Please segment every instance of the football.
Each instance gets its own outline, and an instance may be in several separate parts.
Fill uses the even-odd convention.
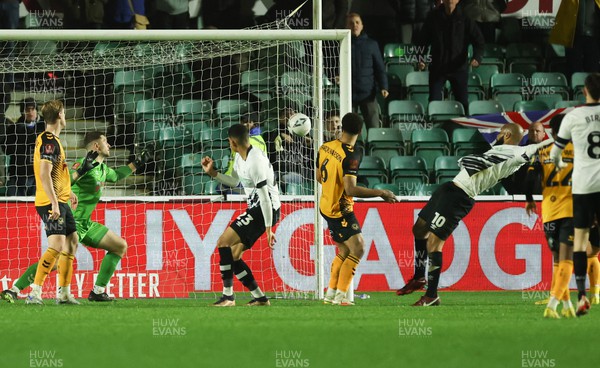
[[[288,121],[288,128],[289,132],[295,135],[302,136],[306,136],[310,132],[311,128],[311,122],[310,118],[306,115],[302,113],[296,113],[290,117]]]

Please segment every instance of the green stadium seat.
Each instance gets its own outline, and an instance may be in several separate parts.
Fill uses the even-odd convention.
[[[515,104],[516,103],[523,100],[523,96],[519,93],[501,93],[494,96],[494,100],[501,104],[505,109],[507,111],[514,111],[513,108]]]
[[[285,194],[290,195],[313,195],[314,193],[314,188],[311,182],[304,182],[302,183],[287,183],[285,189]]]
[[[523,74],[515,73],[503,73],[492,75],[491,80],[491,94],[496,95],[502,93],[517,93],[522,94],[526,79]],[[506,107],[508,105],[502,104]]]
[[[189,153],[191,154],[186,154],[182,156],[181,161],[181,168],[184,175],[190,175],[203,174],[204,172],[201,163],[202,159],[205,155],[202,153]],[[206,177],[210,178],[207,174]]]
[[[272,75],[271,76],[268,70],[249,70],[242,72],[240,83],[243,89],[250,92],[273,92],[276,86],[276,82]]]
[[[403,196],[413,196],[417,194],[420,189],[425,183],[422,178],[418,177],[398,177],[394,183],[397,188],[397,194]]]
[[[429,72],[425,71],[415,71],[407,74],[406,79],[406,86],[409,97],[414,93],[429,93]]]
[[[425,161],[418,157],[414,156],[395,156],[390,159],[389,165],[391,180],[391,182],[396,183],[400,178],[413,177],[417,177],[421,179],[421,182],[427,182],[428,175]]]
[[[520,112],[533,111],[538,111],[549,110],[549,107],[544,102],[536,100],[532,100],[534,101],[520,101],[515,103],[514,107],[514,111]]]
[[[444,121],[448,121],[454,118],[465,116],[464,108],[462,104],[456,101],[444,100],[446,101],[432,101],[429,103],[428,112],[429,120],[435,122]]]
[[[207,129],[201,131],[199,140],[203,148],[225,148],[229,147],[229,144],[227,134],[227,130],[220,127],[215,127]]]
[[[93,56],[96,57],[104,57],[108,54],[113,50],[119,47],[119,43],[117,42],[98,42],[94,47],[93,52]]]
[[[565,100],[561,101],[558,101],[556,102],[554,107],[557,108],[562,108],[575,107],[581,105],[581,102],[576,100]]]
[[[415,70],[414,66],[412,64],[400,63],[391,63],[387,65],[387,72],[395,75],[399,77],[403,85],[406,83],[406,77],[410,72],[414,72]]]
[[[544,72],[536,72],[531,77],[531,86],[535,94],[559,94],[565,98],[569,98],[569,89],[566,77],[562,73]]]
[[[570,88],[571,86],[572,95],[574,100],[577,100],[579,96],[583,95],[583,89],[585,82],[585,80],[590,73],[586,72],[576,72],[572,74],[571,79]]]
[[[203,194],[208,195],[217,195],[221,194],[219,190],[220,188],[220,184],[218,181],[214,180],[210,180],[204,184],[204,187]]]
[[[439,128],[413,130],[411,139],[414,155],[422,158],[425,162],[428,168],[433,168],[434,166],[435,159],[440,156],[449,155],[450,153],[448,136],[446,132]]]
[[[530,79],[532,76],[534,74],[540,70],[537,64],[525,63],[514,63],[510,65],[509,70],[510,73],[515,73],[524,75],[526,78]]]
[[[485,93],[481,77],[476,73],[472,72],[469,73],[468,82],[468,93],[477,95],[479,100],[485,99]]]
[[[545,103],[549,108],[553,108],[556,104],[557,102],[562,101],[563,101],[563,96],[560,94],[536,94],[534,97],[534,101],[540,101]]]
[[[492,100],[486,100],[484,101],[474,101],[469,104],[469,116],[492,114],[505,112],[503,106],[499,102]]]
[[[204,195],[204,188],[205,184],[209,182],[211,178],[207,175],[203,174],[193,175],[189,174],[183,176],[183,190],[186,195]]]
[[[399,129],[389,128],[369,128],[367,135],[367,142],[369,155],[373,155],[378,156],[384,159],[384,162],[388,162],[391,157],[404,153],[404,143],[401,131]]]
[[[383,190],[389,190],[395,194],[396,195],[400,195],[400,189],[398,185],[394,184],[378,183],[373,186],[374,189]]]
[[[381,183],[387,183],[387,172],[386,167],[384,162],[381,158],[374,156],[364,156],[359,166],[358,177],[363,178],[367,180],[370,188],[373,184]]]
[[[147,69],[122,71],[124,70],[116,71],[113,81],[113,86],[115,93],[123,92],[144,91],[149,91],[153,86],[153,69],[149,68],[145,68]]]
[[[388,113],[389,119],[391,123],[400,122],[412,123],[415,122],[423,122],[425,118],[423,107],[420,103],[410,100],[391,100],[388,105]]]
[[[483,137],[477,129],[473,128],[458,128],[453,130],[452,135],[453,151],[455,156],[462,156],[473,153],[482,153],[490,149],[490,145]]]
[[[482,85],[487,94],[490,90],[491,80],[494,75],[498,74],[502,70],[498,66],[494,64],[490,65],[486,64],[481,64],[478,68],[474,68],[473,72],[480,76]]]
[[[434,165],[434,169],[436,180],[436,182],[441,183],[443,178],[452,178],[457,175],[460,170],[458,163],[459,156],[441,156],[436,158]]]
[[[165,120],[173,117],[173,108],[171,104],[168,100],[160,98],[154,98],[152,99],[146,99],[138,101],[136,105],[135,115],[137,121],[146,120]]]
[[[513,68],[518,65],[531,65],[540,66],[543,59],[543,50],[539,45],[531,43],[511,43],[507,45],[506,52],[506,62],[508,69],[512,72]]]
[[[249,102],[244,100],[230,99],[222,99],[217,102],[216,107],[216,114],[218,119],[238,119],[243,115],[249,112],[250,110]]]
[[[295,91],[301,93],[308,94],[312,94],[312,75],[299,71],[289,71],[281,74],[280,85],[283,93],[286,94],[290,91]]]
[[[423,108],[423,112],[427,115],[429,102],[429,93],[427,92],[414,92],[409,95],[409,100],[414,101],[420,104]]]
[[[151,95],[143,91],[138,91],[134,92],[124,93],[119,93],[115,94],[115,116],[117,120],[131,122],[135,120],[136,106],[139,101],[147,99],[151,97]]]

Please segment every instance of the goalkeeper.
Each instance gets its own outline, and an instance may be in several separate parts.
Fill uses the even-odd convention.
[[[115,270],[118,263],[126,252],[127,244],[125,240],[103,225],[91,220],[91,215],[100,199],[105,182],[116,182],[123,179],[131,174],[146,161],[148,151],[142,151],[136,158],[134,162],[116,169],[109,168],[103,161],[110,156],[110,146],[103,132],[90,132],[85,135],[84,142],[86,148],[89,152],[86,156],[73,164],[71,171],[72,190],[78,198],[78,204],[74,213],[77,232],[82,244],[89,247],[102,249],[107,251],[102,261],[97,279],[93,288],[88,297],[88,301],[97,301],[101,302],[115,300],[104,291]],[[37,263],[30,266],[20,278],[16,281],[11,289],[5,290],[1,293],[2,298],[13,304],[19,292],[30,285],[33,280],[37,267]]]

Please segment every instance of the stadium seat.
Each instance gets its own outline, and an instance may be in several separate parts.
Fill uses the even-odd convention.
[[[523,96],[519,93],[501,93],[494,96],[494,100],[501,104],[505,109],[505,111],[514,111],[513,108],[516,102],[522,101],[523,100]]]
[[[504,51],[501,45],[489,43],[485,43],[481,65],[496,65],[501,73],[504,71]]]
[[[212,127],[214,128],[205,129],[200,132],[199,140],[203,148],[224,148],[229,147],[229,144],[227,136],[227,130],[221,127]]]
[[[569,98],[569,89],[566,77],[562,73],[542,72],[536,72],[531,77],[531,86],[535,94],[559,94],[565,98]]]
[[[290,195],[313,195],[314,193],[314,188],[311,182],[304,182],[302,183],[287,183],[285,189],[285,194]]]
[[[504,107],[499,102],[492,100],[486,100],[484,101],[474,101],[469,104],[469,114],[470,116],[491,114],[500,113],[504,112]]]
[[[391,63],[387,65],[387,72],[395,75],[399,77],[403,85],[407,84],[406,83],[406,77],[410,72],[414,72],[415,70],[414,66],[412,64],[400,63]]]
[[[506,64],[508,68],[511,73],[515,65],[534,65],[538,66],[542,63],[543,55],[542,49],[539,45],[531,43],[511,43],[507,45],[506,52]]]
[[[521,112],[534,111],[538,111],[549,110],[549,107],[542,101],[534,100],[532,101],[519,101],[515,103],[514,107],[514,111]]]
[[[587,72],[576,72],[572,74],[571,79],[570,87],[572,92],[573,100],[577,100],[580,95],[583,95],[583,90],[584,84],[586,77],[590,74]]]
[[[418,103],[423,107],[423,111],[426,115],[428,111],[429,99],[429,93],[427,92],[414,92],[409,95],[409,99]]]
[[[502,93],[517,93],[522,94],[525,83],[525,76],[521,74],[515,73],[502,73],[492,75],[491,80],[491,94],[496,95]],[[506,107],[508,105],[502,104]]]
[[[382,183],[378,183],[373,186],[374,189],[383,190],[389,190],[392,192],[396,195],[400,195],[400,189],[398,185],[396,184],[390,184]]]
[[[115,49],[119,47],[119,42],[102,42],[102,41],[97,43],[94,47],[93,52],[93,56],[96,57],[105,57],[110,51]]]
[[[204,188],[205,184],[209,182],[211,178],[205,174],[201,174],[195,175],[189,174],[183,176],[183,190],[186,195],[200,195],[204,194]]]
[[[153,69],[147,67],[146,69],[125,71],[121,70],[116,72],[113,81],[113,86],[115,93],[141,91],[149,91],[153,86]]]
[[[369,155],[377,156],[382,158],[384,162],[388,162],[390,158],[399,154],[404,154],[404,143],[401,131],[399,129],[389,128],[369,128],[367,135],[367,142]]]
[[[205,173],[201,165],[202,158],[204,157],[204,153],[192,153],[190,154],[186,154],[182,156],[181,161],[181,168],[185,176],[186,175],[192,175]]]
[[[556,102],[554,107],[557,108],[565,108],[578,106],[582,104],[580,101],[576,100],[565,100],[561,101],[558,101]]]
[[[428,112],[429,120],[433,122],[448,121],[454,118],[458,117],[465,116],[464,108],[462,104],[456,101],[444,100],[446,101],[432,101],[429,103]]]
[[[180,117],[185,121],[210,121],[212,114],[212,105],[210,101],[204,100],[185,99],[177,101],[175,111],[176,115]]]
[[[558,101],[563,101],[563,96],[559,94],[536,94],[534,97],[534,101],[539,101],[543,102],[550,108],[554,107]]]
[[[473,128],[458,128],[453,130],[452,135],[452,142],[454,155],[458,156],[462,156],[473,153],[481,153],[489,150],[490,146],[477,129]]]
[[[243,89],[250,92],[272,92],[276,86],[275,79],[270,74],[268,70],[249,70],[242,72],[240,83]]]
[[[248,101],[243,100],[229,99],[222,99],[217,102],[216,109],[216,114],[218,119],[235,119],[239,120],[240,117],[250,111],[250,107]]]
[[[473,72],[469,72],[468,83],[468,93],[477,95],[479,100],[485,99],[485,93],[481,77],[477,73]]]
[[[154,98],[152,99],[146,99],[138,101],[136,105],[135,115],[137,121],[146,120],[165,120],[173,118],[173,108],[171,104],[168,100],[160,98]]]
[[[437,183],[442,183],[444,178],[452,178],[457,175],[460,170],[458,163],[459,156],[441,156],[436,158],[434,165],[434,170]]]
[[[423,158],[428,168],[433,168],[435,160],[438,156],[448,155],[450,154],[448,134],[440,128],[434,128],[429,130],[423,129],[413,130],[411,139],[414,155]]]
[[[400,51],[401,44],[399,43],[388,43],[384,45],[383,54],[384,62],[388,63],[388,62],[397,60],[401,56]]]
[[[514,63],[510,65],[509,70],[510,73],[515,73],[524,75],[527,79],[530,79],[534,73],[538,72],[539,68],[540,67],[536,64],[528,63]]]
[[[431,196],[440,186],[440,184],[424,184],[420,186],[415,194],[417,196]]]
[[[381,183],[387,183],[387,172],[386,167],[384,162],[381,158],[374,156],[365,156],[362,160],[359,167],[358,176],[367,180],[370,188],[373,184]]]
[[[299,71],[290,71],[282,74],[280,81],[280,86],[283,94],[287,94],[288,92],[293,91],[305,94],[312,94],[312,75]]]
[[[427,182],[428,173],[425,161],[418,157],[414,156],[395,156],[390,159],[389,168],[390,170],[391,182],[396,183],[400,178],[413,177],[420,177],[422,182]]]
[[[409,123],[416,122],[423,122],[425,117],[423,110],[423,106],[419,103],[415,101],[409,100],[394,100],[389,102],[388,107],[388,114],[390,123],[401,122],[405,122]]]
[[[163,164],[163,168],[167,170],[175,169],[180,167],[181,157],[185,154],[192,153],[193,149],[192,144],[193,141],[191,131],[187,130],[182,124],[178,126],[166,126],[159,130],[158,144],[160,159]]]
[[[498,65],[492,64],[494,65],[482,64],[473,70],[473,72],[480,76],[483,89],[489,94],[492,76],[498,74],[501,70]]]
[[[397,191],[398,195],[405,196],[413,196],[417,194],[420,189],[425,183],[422,178],[416,177],[398,177],[394,183],[395,186],[397,186]]]
[[[415,71],[407,74],[406,79],[406,86],[409,97],[414,93],[429,93],[429,72],[425,71]]]
[[[203,193],[203,194],[208,195],[216,195],[221,194],[219,190],[220,188],[220,184],[218,181],[214,180],[210,180],[204,184]]]
[[[135,119],[136,108],[138,101],[144,100],[150,98],[151,95],[143,91],[137,91],[135,92],[123,93],[119,93],[115,94],[115,115],[116,119],[120,121],[133,122]]]

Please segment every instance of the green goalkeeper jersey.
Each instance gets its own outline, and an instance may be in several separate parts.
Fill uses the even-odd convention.
[[[114,183],[130,175],[132,171],[130,167],[126,165],[115,169],[109,168],[105,163],[101,163],[86,173],[72,185],[72,190],[78,199],[78,204],[74,214],[75,221],[89,220],[102,194],[102,191],[106,182]],[[72,166],[75,168],[79,167],[85,158],[81,158]],[[71,174],[76,170],[72,169]]]

